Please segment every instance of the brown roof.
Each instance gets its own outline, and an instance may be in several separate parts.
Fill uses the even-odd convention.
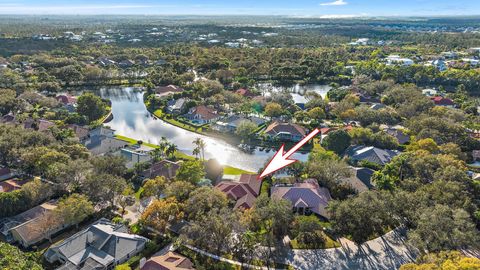
[[[174,85],[170,85],[166,86],[159,86],[155,88],[155,90],[156,94],[161,95],[166,95],[175,93],[179,93],[184,91],[184,89]]]
[[[65,105],[69,104],[73,104],[76,103],[76,98],[67,94],[62,94],[64,95],[60,95],[56,96],[57,101],[58,101],[64,104]]]
[[[47,120],[40,119],[38,125],[38,131],[45,131],[49,129],[51,127],[56,125],[52,122]]]
[[[235,93],[241,95],[245,97],[253,97],[254,95],[251,91],[247,89],[242,88],[237,90],[236,89]]]
[[[302,127],[296,124],[290,123],[283,123],[276,121],[275,121],[266,128],[265,133],[273,135],[275,135],[282,132],[286,132],[291,134],[294,135],[305,136],[306,132],[305,128]]]
[[[189,114],[195,115],[199,115],[203,118],[201,119],[208,120],[218,118],[219,116],[216,112],[216,111],[203,105],[202,105],[195,107],[190,110]]]
[[[214,187],[226,194],[229,199],[236,201],[235,208],[240,208],[247,209],[252,207],[256,197],[259,195],[260,191],[261,184],[261,180],[259,180],[257,175],[242,174],[239,181],[227,181],[229,180],[222,181]]]
[[[271,193],[271,197],[273,198],[289,200],[292,204],[293,207],[308,207],[313,212],[324,217],[328,218],[329,216],[326,209],[328,203],[331,199],[328,189],[319,187],[318,182],[314,179],[308,179],[301,183],[296,183],[291,186],[276,186],[272,187]]]
[[[141,268],[141,270],[182,270],[189,269],[194,270],[193,263],[187,258],[183,256],[173,252],[169,251],[169,252],[163,255],[159,256],[155,256],[149,259]]]
[[[22,186],[28,182],[28,180],[11,179],[6,181],[0,182],[0,193],[5,192],[9,192],[20,189]]]
[[[88,137],[89,133],[89,129],[85,127],[80,126],[76,124],[71,124],[66,127],[73,130],[75,134],[75,136],[81,140],[87,137]]]
[[[162,176],[168,179],[171,179],[175,177],[177,171],[180,167],[180,162],[174,162],[167,160],[163,160],[154,164],[148,169],[142,172],[142,176],[146,178],[154,178],[158,176]]]

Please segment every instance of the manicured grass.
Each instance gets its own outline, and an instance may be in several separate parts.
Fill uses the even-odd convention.
[[[327,235],[328,234],[322,233],[326,241],[325,242],[323,249],[334,248],[339,247],[341,246],[339,242],[334,240]],[[293,249],[310,249],[307,247],[305,247],[297,242],[296,239],[294,239],[290,241],[290,243]]]
[[[252,172],[248,171],[233,167],[225,165],[224,168],[224,174],[232,175],[249,174],[254,174],[254,172]]]
[[[160,109],[159,109],[154,112],[154,114],[155,116],[161,119],[166,122],[181,128],[197,133],[202,133],[202,128],[200,127],[196,127],[192,125],[187,124],[179,121],[173,118],[166,117],[165,113]]]

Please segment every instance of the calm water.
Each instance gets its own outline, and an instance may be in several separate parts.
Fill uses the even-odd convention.
[[[103,98],[110,99],[112,103],[113,120],[106,124],[115,130],[117,134],[151,143],[157,144],[162,137],[166,137],[168,140],[177,145],[178,149],[187,154],[191,155],[194,148],[192,141],[196,138],[202,138],[206,143],[206,151],[205,155],[207,159],[214,158],[218,160],[221,164],[228,165],[251,171],[256,171],[260,168],[274,155],[274,151],[267,152],[256,149],[251,153],[247,153],[236,147],[227,143],[222,140],[201,135],[185,130],[169,124],[155,117],[148,112],[143,102],[143,93],[133,88],[125,87],[117,88],[104,88],[99,90],[99,93]],[[301,160],[307,160],[307,154],[296,154],[292,157]]]
[[[318,84],[310,84],[304,85],[296,84],[292,86],[275,86],[269,83],[260,83],[262,84],[257,84],[257,88],[261,90],[263,94],[267,96],[274,92],[278,92],[288,90],[286,91],[290,92],[294,102],[297,103],[306,103],[307,99],[303,96],[308,92],[314,92],[322,96],[322,98],[325,98],[328,92],[332,88],[330,85]]]

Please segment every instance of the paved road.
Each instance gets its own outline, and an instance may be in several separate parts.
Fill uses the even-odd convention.
[[[406,245],[405,231],[401,229],[397,229],[388,233],[381,237],[371,240],[359,246],[346,239],[341,239],[342,247],[338,248],[319,250],[293,250],[287,251],[286,258],[286,262],[292,265],[297,269],[308,270],[319,269],[326,270],[330,269],[349,270],[353,269],[372,270],[384,270],[397,269],[403,264],[414,261],[417,255],[417,250]]]

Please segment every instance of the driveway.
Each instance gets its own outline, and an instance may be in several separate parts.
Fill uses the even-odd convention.
[[[293,250],[287,251],[286,258],[286,263],[293,265],[297,269],[303,269],[307,270],[318,269],[357,269],[368,270],[397,269],[403,264],[414,261],[417,256],[417,250],[406,245],[406,233],[404,229],[396,229],[378,238],[369,241],[359,246],[344,238],[340,240],[342,247],[329,249],[317,250]]]

